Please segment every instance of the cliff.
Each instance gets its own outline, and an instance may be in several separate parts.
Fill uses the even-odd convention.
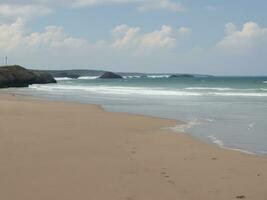
[[[0,67],[0,88],[17,87],[27,87],[32,84],[39,84],[56,83],[56,80],[49,73],[41,71],[35,70],[29,70],[22,67],[18,65],[15,65],[11,66],[6,66]]]

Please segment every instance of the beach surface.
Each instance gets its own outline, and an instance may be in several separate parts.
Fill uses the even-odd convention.
[[[72,103],[54,102],[7,94],[0,94],[0,199],[9,200],[99,200],[107,199],[112,200],[224,200],[236,199],[267,200],[267,158],[219,148],[213,145],[203,143],[187,135],[171,131],[167,128],[176,126],[177,122],[175,121],[129,114],[107,112],[98,106]]]

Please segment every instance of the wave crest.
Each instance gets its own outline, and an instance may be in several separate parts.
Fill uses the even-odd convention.
[[[99,76],[82,76],[77,79],[81,80],[93,80],[99,78]]]
[[[72,78],[66,77],[55,77],[55,80],[59,81],[70,80],[74,80]]]
[[[135,87],[111,86],[102,85],[98,86],[76,85],[51,84],[53,85],[31,85],[30,88],[32,89],[44,91],[65,91],[67,92],[80,91],[96,93],[104,94],[125,95],[141,95],[168,96],[222,96],[251,97],[267,97],[267,93],[265,92],[205,92],[189,91],[176,89],[168,90],[164,88]]]

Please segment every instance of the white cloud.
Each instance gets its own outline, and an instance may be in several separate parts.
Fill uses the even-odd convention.
[[[171,48],[176,46],[177,40],[182,38],[186,35],[192,32],[191,31],[190,29],[186,27],[182,27],[175,31],[169,26],[165,25],[162,26],[160,30],[156,30],[148,33],[142,33],[140,27],[131,27],[128,25],[123,24],[125,25],[120,25],[114,28],[112,31],[113,38],[114,40],[111,46],[114,48],[118,49],[125,48],[129,49],[134,49],[138,51],[143,50],[155,50],[162,49],[160,50]]]
[[[225,26],[225,35],[228,36],[234,34],[237,30],[236,24],[235,26],[233,23],[227,23]]]
[[[28,46],[35,47],[40,47],[44,46],[52,48],[66,48],[66,47],[75,49],[78,48],[85,48],[89,46],[89,42],[87,40],[83,39],[75,38],[70,36],[64,32],[62,27],[52,26],[48,26],[43,33],[35,32],[30,34],[29,36],[25,37],[25,41]]]
[[[16,18],[20,17],[21,18],[28,19],[32,17],[45,15],[50,13],[51,11],[51,9],[47,7],[41,5],[35,4],[37,5],[31,4],[26,5],[12,4],[0,4],[0,15],[1,17],[10,18]]]
[[[171,48],[176,46],[177,40],[182,38],[182,37],[190,32],[190,28],[182,27],[174,31],[170,26],[163,25],[161,29],[146,33],[142,33],[140,27],[132,27],[126,24],[115,27],[112,31],[112,41],[108,43],[108,40],[101,40],[91,44],[87,39],[73,37],[65,32],[62,27],[54,26],[49,26],[45,28],[43,32],[29,32],[26,27],[25,20],[20,18],[10,24],[4,24],[0,25],[0,49],[6,49],[10,51],[17,49],[30,49],[33,51],[56,51],[59,49],[72,49],[73,52],[77,49],[81,49],[93,51],[96,48],[103,48],[110,49],[111,53],[113,50],[124,51],[138,51],[144,49],[156,50],[161,48],[161,51],[165,49]]]
[[[7,55],[10,59],[10,64],[20,64],[26,67],[36,66],[50,68],[55,68],[59,66],[63,66],[67,68],[80,68],[92,66],[111,66],[122,67],[126,65],[131,66],[135,63],[139,65],[138,67],[144,66],[143,63],[151,62],[156,59],[158,65],[169,60],[167,55],[174,54],[173,48],[182,38],[178,30],[184,32],[184,28],[180,29],[174,29],[165,25],[158,30],[154,30],[149,32],[145,32],[139,27],[132,27],[128,25],[120,25],[114,28],[110,35],[109,39],[102,40],[91,42],[87,39],[75,37],[67,33],[62,27],[54,26],[48,26],[42,31],[32,31],[28,28],[25,20],[18,19],[12,23],[0,24],[0,55]],[[0,58],[0,64],[3,63]]]
[[[112,34],[115,40],[112,45],[114,47],[118,48],[131,44],[135,44],[137,39],[136,38],[140,30],[140,28],[138,27],[131,27],[127,25],[123,24],[125,25],[120,25],[116,27],[112,30]]]
[[[9,50],[9,51],[28,48],[31,48],[32,50],[45,49],[55,50],[61,48],[73,48],[71,49],[89,47],[89,42],[84,39],[76,38],[72,37],[65,33],[61,27],[51,26],[46,27],[44,32],[39,32],[27,33],[25,25],[25,21],[19,17],[14,23],[10,24],[4,24],[0,25],[0,48]]]
[[[171,27],[164,25],[163,25],[160,30],[155,31],[151,33],[146,34],[141,37],[141,41],[140,41],[142,49],[143,48],[153,48],[168,47],[166,48],[174,47],[176,44],[176,38]]]
[[[20,64],[26,67],[43,67],[52,69],[61,66],[65,68],[97,68],[98,66],[107,67],[108,70],[125,71],[164,71],[200,73],[240,74],[259,73],[266,73],[266,59],[265,53],[267,49],[267,28],[261,27],[256,22],[246,22],[240,30],[236,25],[228,23],[225,27],[225,37],[217,44],[216,48],[196,48],[192,50],[183,47],[183,38],[192,32],[189,28],[185,27],[176,28],[164,25],[157,30],[153,30],[146,32],[141,27],[132,27],[128,25],[120,25],[114,28],[109,39],[102,40],[92,43],[87,39],[79,38],[67,33],[62,27],[54,26],[48,26],[43,31],[31,32],[27,26],[26,21],[20,18],[11,23],[0,24],[0,54],[9,56],[11,64]],[[231,51],[238,52],[246,51],[246,54],[235,54]],[[0,64],[4,62],[0,58]]]
[[[7,49],[9,50],[14,48],[18,46],[21,42],[23,39],[24,26],[24,22],[23,20],[19,18],[17,21],[11,24],[6,24],[0,25],[0,48]]]
[[[232,52],[233,51],[242,53],[253,49],[256,48],[262,47],[267,45],[267,28],[263,28],[258,25],[257,23],[251,21],[244,24],[242,29],[238,30],[236,26],[232,23],[230,23],[226,24],[225,29],[225,36],[217,45],[219,48],[228,50]]]

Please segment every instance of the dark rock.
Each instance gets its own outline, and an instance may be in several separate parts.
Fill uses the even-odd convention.
[[[50,74],[54,77],[59,78],[67,77],[68,78],[76,79],[82,76],[99,76],[103,74],[105,72],[101,70],[84,70],[78,69],[76,70],[43,70],[46,72]]]
[[[70,72],[64,71],[55,73],[53,72],[54,73],[49,73],[49,71],[45,71],[43,72],[47,72],[52,75],[52,76],[56,78],[61,78],[59,77],[64,78],[62,77],[66,78],[77,79],[81,76],[77,74],[76,74],[71,71]]]
[[[69,75],[66,77],[74,79],[78,79],[80,76],[76,74],[71,74],[73,75]]]
[[[104,79],[123,79],[123,77],[119,75],[112,72],[105,72],[104,74],[99,77],[99,78]]]
[[[48,73],[42,71],[34,70],[29,70],[17,65],[12,65],[14,66],[8,66],[0,67],[0,88],[15,87],[27,87],[31,84],[39,84],[56,83],[56,80]]]
[[[194,78],[194,75],[186,74],[174,74],[169,77],[170,78]]]

